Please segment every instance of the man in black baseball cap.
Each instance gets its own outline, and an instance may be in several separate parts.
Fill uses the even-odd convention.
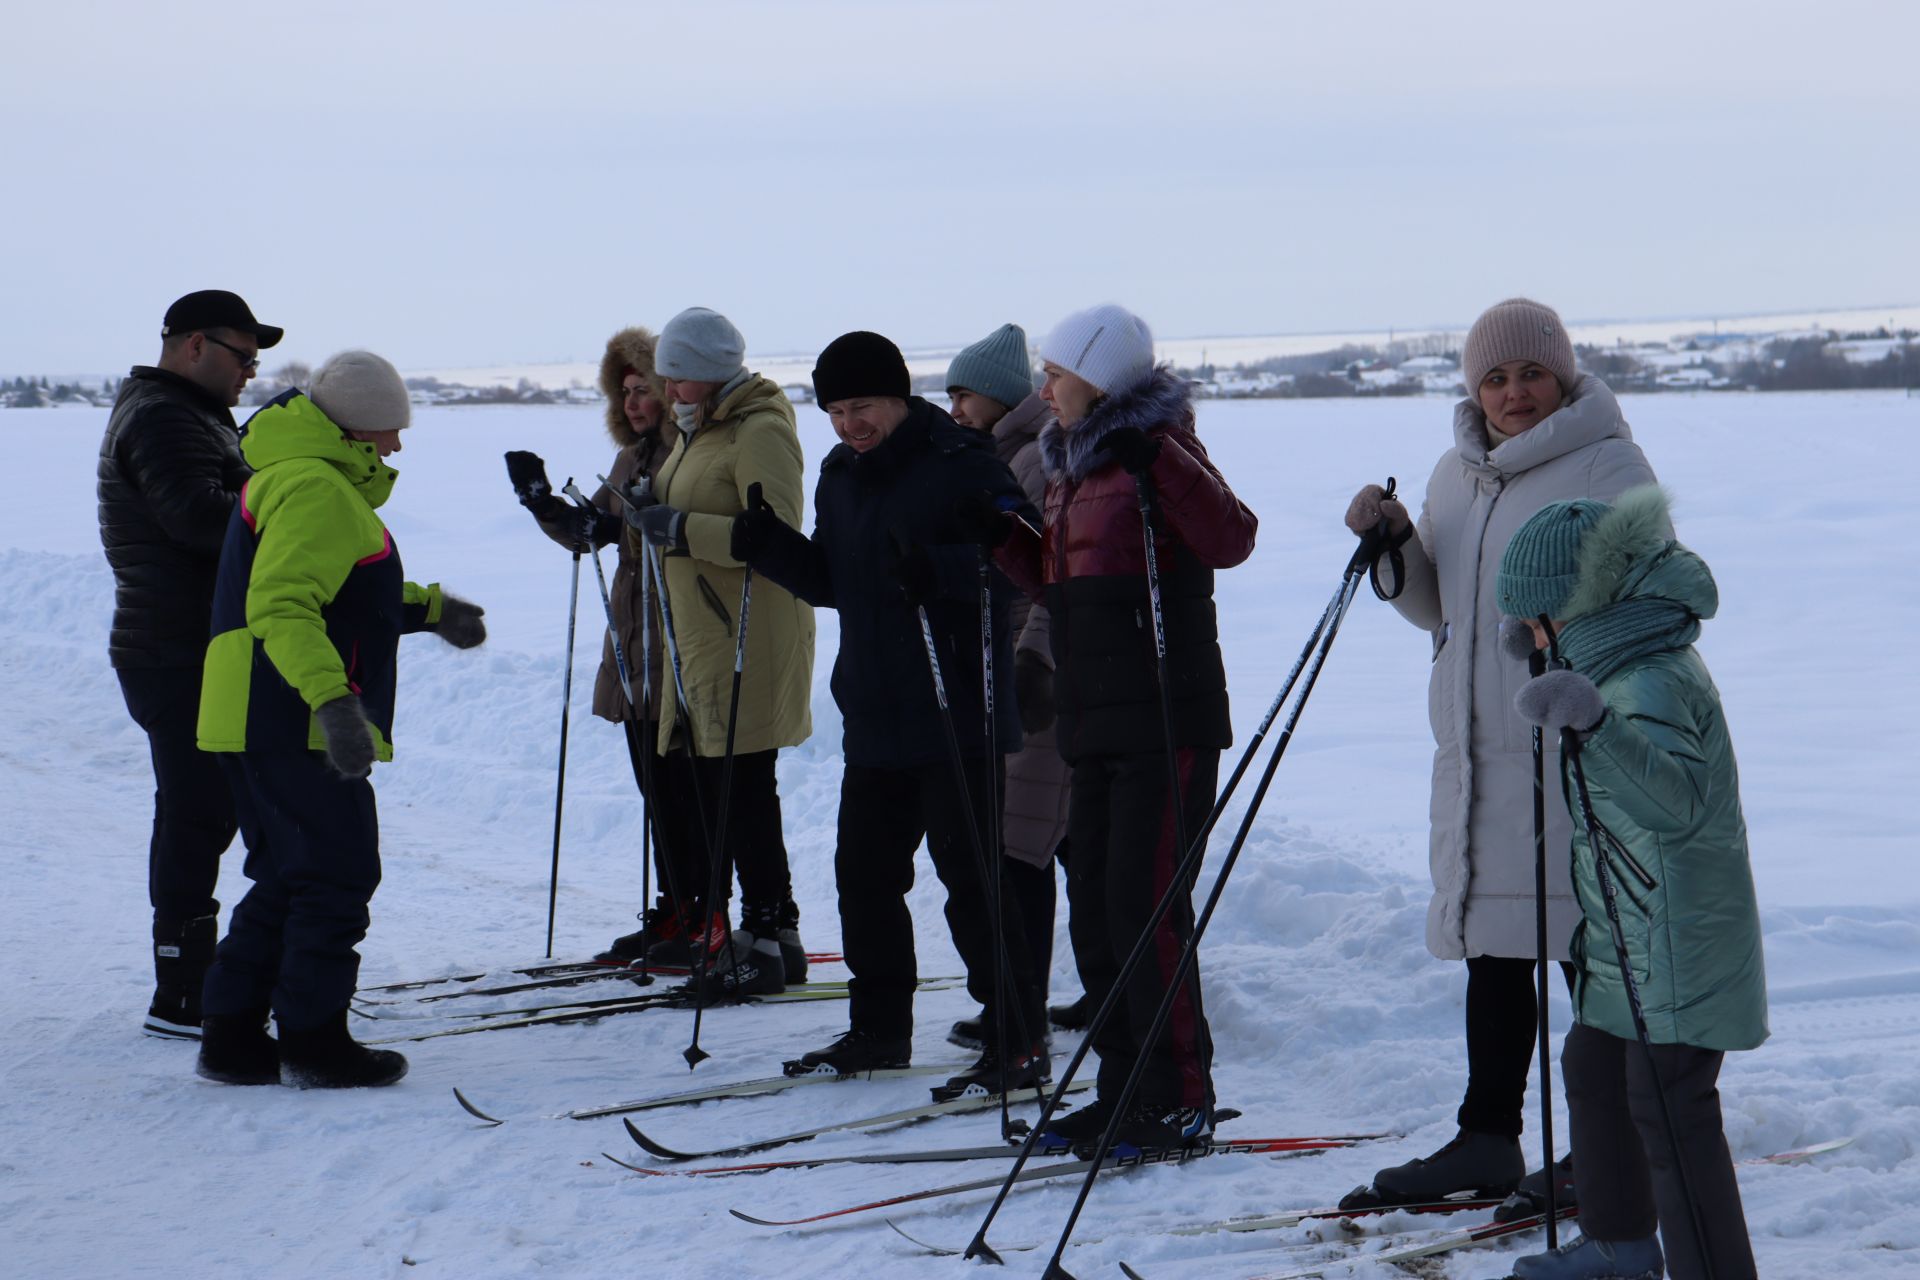
[[[259,352],[280,342],[284,330],[259,323],[238,294],[205,289],[180,297],[164,314],[161,354],[156,366],[134,366],[119,390],[106,431],[97,472],[101,538],[117,584],[109,654],[132,718],[148,735],[157,791],[148,865],[156,988],[144,1026],[152,1034],[190,1039],[200,1036],[201,985],[216,943],[218,863],[238,828],[232,798],[215,758],[199,751],[194,737],[218,556],[237,494],[249,474],[231,409],[259,367]]]

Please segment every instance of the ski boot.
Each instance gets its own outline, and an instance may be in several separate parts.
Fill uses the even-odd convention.
[[[1436,1201],[1462,1195],[1493,1199],[1503,1198],[1515,1189],[1525,1172],[1525,1163],[1517,1137],[1462,1130],[1434,1154],[1377,1172],[1371,1185],[1357,1188],[1338,1203],[1341,1209],[1358,1210]]]
[[[698,941],[704,940],[710,954],[723,950],[729,936],[728,923],[725,913],[713,913],[703,939],[697,938],[698,929],[690,923],[695,912],[683,909],[680,913],[678,930],[663,934],[662,941],[649,950],[647,957],[649,965],[667,969],[691,970],[694,962],[694,948]]]
[[[1599,1241],[1584,1235],[1549,1252],[1522,1256],[1512,1266],[1512,1276],[1517,1280],[1659,1280],[1665,1273],[1663,1252],[1656,1237],[1620,1242]]]
[[[991,1095],[1000,1093],[1002,1068],[998,1054],[990,1047],[985,1049],[974,1065],[930,1090],[933,1102],[946,1102],[970,1094]],[[1005,1069],[1005,1085],[1009,1095],[1024,1090],[1040,1088],[1051,1081],[1051,1060],[1044,1043],[1027,1052],[1013,1054]]]
[[[826,1048],[805,1053],[800,1058],[783,1062],[783,1073],[789,1077],[823,1074],[846,1076],[877,1070],[906,1068],[911,1064],[911,1040],[907,1037],[884,1037],[855,1027],[844,1033]]]
[[[983,1009],[978,1015],[957,1021],[952,1025],[946,1037],[949,1043],[974,1052],[985,1052],[990,1032],[986,1014]]]
[[[1143,1153],[1203,1148],[1211,1144],[1214,1122],[1212,1108],[1159,1104],[1135,1101],[1123,1118],[1108,1154],[1124,1158],[1137,1157]],[[1100,1135],[1095,1136],[1074,1146],[1074,1153],[1082,1159],[1092,1159]]]
[[[347,1029],[347,1012],[344,1008],[316,1026],[298,1031],[281,1024],[279,1038],[280,1074],[281,1082],[301,1089],[375,1087],[394,1084],[406,1075],[409,1063],[399,1052],[368,1048],[353,1040]]]
[[[660,896],[655,907],[646,910],[637,917],[642,923],[642,929],[617,937],[608,948],[594,956],[595,962],[612,965],[623,965],[636,963],[656,946],[684,933],[685,922],[681,914],[668,899]]]
[[[808,961],[797,927],[800,915],[798,905],[789,898],[779,908],[775,938],[784,964],[786,984],[794,987],[807,981]]]
[[[1034,1146],[1038,1154],[1061,1154],[1084,1144],[1096,1144],[1111,1120],[1115,1109],[1111,1099],[1097,1096],[1093,1101],[1072,1110],[1056,1110]]]
[[[1055,1028],[1067,1031],[1085,1030],[1090,1023],[1095,1009],[1088,996],[1084,994],[1069,1004],[1049,1006],[1047,1011],[1050,1023]]]
[[[1494,1221],[1503,1222],[1543,1214],[1547,1211],[1547,1179],[1545,1170],[1529,1172],[1516,1189],[1494,1212]],[[1571,1152],[1553,1165],[1556,1208],[1563,1210],[1578,1206],[1573,1177],[1573,1158]]]
[[[783,993],[786,989],[785,966],[777,942],[743,929],[733,932],[730,941],[715,950],[703,975],[697,965],[684,989],[690,1000],[707,1005],[762,995]]]

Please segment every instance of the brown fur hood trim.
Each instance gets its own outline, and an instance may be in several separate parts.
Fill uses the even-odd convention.
[[[657,336],[645,327],[632,327],[620,331],[610,338],[599,369],[598,386],[606,400],[606,419],[609,436],[618,447],[624,448],[636,443],[638,437],[624,417],[622,382],[628,370],[636,371],[651,384],[655,394],[663,404],[667,403],[664,380],[656,373],[654,359]]]

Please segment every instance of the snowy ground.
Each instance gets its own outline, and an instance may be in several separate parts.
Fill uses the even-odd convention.
[[[772,1233],[726,1216],[731,1205],[779,1218],[978,1175],[975,1167],[847,1168],[711,1180],[641,1178],[609,1164],[602,1150],[641,1160],[615,1121],[552,1119],[558,1112],[679,1087],[689,1018],[669,1013],[425,1042],[399,1088],[331,1095],[214,1087],[191,1075],[192,1047],[137,1034],[149,982],[144,866],[150,783],[143,740],[126,717],[104,655],[112,585],[94,536],[92,477],[103,412],[55,409],[0,417],[15,481],[0,516],[0,860],[9,870],[0,1049],[0,1231],[8,1275],[634,1276],[705,1266],[765,1275],[962,1276],[975,1264],[923,1256],[872,1219],[823,1230]],[[1722,686],[1740,753],[1773,988],[1773,1041],[1729,1061],[1723,1080],[1729,1138],[1740,1158],[1852,1134],[1855,1145],[1810,1165],[1741,1172],[1764,1275],[1920,1274],[1920,882],[1906,806],[1919,758],[1920,686],[1905,665],[1920,615],[1908,582],[1920,400],[1870,394],[1655,397],[1627,404],[1639,439],[1674,492],[1681,533],[1717,570],[1725,608],[1701,645]],[[1348,623],[1204,949],[1222,1100],[1247,1112],[1229,1134],[1403,1131],[1407,1139],[1308,1159],[1244,1157],[1131,1173],[1097,1189],[1068,1262],[1078,1275],[1115,1275],[1123,1257],[1157,1277],[1241,1277],[1357,1250],[1332,1231],[1195,1239],[1158,1234],[1183,1222],[1328,1202],[1387,1164],[1443,1142],[1462,1086],[1461,971],[1425,950],[1426,640],[1364,594]],[[405,642],[396,763],[378,772],[386,867],[362,968],[367,983],[535,960],[542,951],[568,563],[511,501],[499,453],[529,447],[584,483],[609,460],[596,409],[424,410],[409,433],[389,518],[409,570],[485,603],[493,640],[463,655],[426,636]],[[1416,495],[1448,438],[1449,406],[1430,400],[1207,403],[1200,430],[1262,522],[1260,551],[1219,583],[1228,662],[1244,742],[1334,584],[1350,543],[1338,518],[1354,486],[1393,473]],[[617,735],[585,714],[599,603],[589,574],[583,588],[557,949],[579,955],[627,928],[638,902],[637,815]],[[839,726],[825,690],[836,628],[823,613],[814,741],[782,758],[781,783],[805,938],[815,950],[838,945],[830,860]],[[911,1104],[919,1082],[829,1087],[656,1115],[663,1141],[703,1146]],[[711,1013],[697,1082],[760,1075],[841,1028],[845,1006],[831,1002]],[[992,1120],[959,1116],[900,1131],[819,1139],[823,1152],[990,1142]],[[1073,1192],[1056,1184],[1020,1190],[1000,1217],[996,1241],[1051,1241]],[[921,996],[917,1060],[958,1060],[942,1033],[970,1008],[962,991]],[[924,974],[957,972],[930,873],[914,895]],[[985,1203],[979,1194],[907,1214],[926,1236],[964,1242]],[[1427,1275],[1500,1276],[1502,1256],[1459,1253]],[[484,1129],[453,1105],[454,1085],[509,1122]],[[823,416],[802,410],[809,459],[829,443]],[[245,888],[234,853],[221,882],[229,906]],[[1063,935],[1055,990],[1074,991]],[[1022,1254],[1011,1273],[1038,1274],[1039,1255]]]

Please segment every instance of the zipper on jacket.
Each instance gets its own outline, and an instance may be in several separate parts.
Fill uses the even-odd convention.
[[[696,581],[703,599],[719,618],[727,631],[732,632],[733,624],[730,615],[715,589],[703,575],[696,574]]]

